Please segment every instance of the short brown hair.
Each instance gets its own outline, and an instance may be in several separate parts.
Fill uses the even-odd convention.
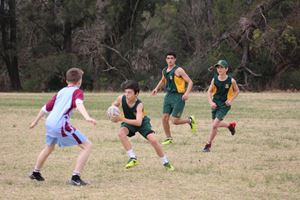
[[[173,56],[176,60],[176,53],[174,52],[170,52],[166,53],[165,57],[169,56]]]
[[[76,83],[83,78],[82,77],[82,76],[84,72],[82,72],[84,71],[78,68],[70,68],[66,73],[66,81],[74,83]]]
[[[133,90],[135,94],[139,93],[140,89],[138,82],[137,82],[134,80],[128,80],[124,81],[121,85],[122,90],[125,91],[125,89],[131,89]]]

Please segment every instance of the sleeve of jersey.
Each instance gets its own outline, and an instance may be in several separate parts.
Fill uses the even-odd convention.
[[[55,95],[46,103],[44,111],[48,112],[52,111],[53,108],[56,100],[56,96],[58,95]]]
[[[82,103],[83,103],[84,97],[83,91],[79,89],[78,89],[74,91],[72,98],[72,107],[74,108],[78,107],[75,105]]]

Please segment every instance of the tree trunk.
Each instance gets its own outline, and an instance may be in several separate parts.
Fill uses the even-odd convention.
[[[210,29],[212,32],[213,34],[214,30],[213,32],[214,21],[213,12],[212,13],[213,4],[212,0],[206,0],[205,3],[206,3],[207,13],[207,19],[208,25]]]
[[[3,52],[2,56],[7,67],[8,73],[10,79],[11,85],[11,89],[17,91],[22,89],[22,88],[19,75],[18,63],[17,46],[17,40],[16,21],[15,0],[9,0],[8,3],[8,11],[5,10],[5,0],[1,0],[0,12],[3,17],[1,19],[1,30],[2,36]],[[9,34],[7,31],[8,29],[10,32]]]
[[[64,25],[64,44],[63,42],[65,52],[70,53],[72,52],[72,25],[70,21],[68,20],[67,20]]]

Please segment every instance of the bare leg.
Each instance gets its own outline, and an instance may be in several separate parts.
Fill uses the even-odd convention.
[[[131,148],[132,150],[132,146],[127,136],[129,132],[129,130],[125,127],[121,127],[123,128],[120,128],[118,135],[119,138],[122,144],[126,151],[130,150]]]
[[[190,123],[190,119],[185,119],[177,118],[172,116],[171,119],[172,123],[175,125],[187,124],[188,123],[189,124]]]
[[[228,128],[229,124],[222,121],[221,120],[218,126],[219,127],[221,127]]]
[[[123,146],[127,152],[128,157],[130,158],[125,167],[127,169],[131,168],[137,165],[138,165],[137,158],[132,148],[132,146],[127,136],[129,133],[129,132],[128,128],[124,127],[123,127],[121,128],[120,129],[118,135],[121,142]]]
[[[83,169],[86,163],[91,152],[92,147],[92,143],[89,141],[87,141],[83,143],[78,145],[81,149],[81,151],[77,159],[75,167],[74,172],[81,173],[81,172]]]
[[[148,140],[155,150],[157,154],[160,158],[164,156],[164,154],[162,148],[159,143],[156,139],[153,133],[149,134],[148,133],[147,138]]]
[[[220,120],[216,118],[216,120],[215,118],[212,122],[212,126],[211,131],[208,137],[207,142],[209,144],[211,144],[217,134],[217,130],[219,126],[222,122]]]
[[[43,166],[43,165],[47,159],[48,157],[53,151],[55,147],[55,144],[51,144],[53,145],[46,145],[44,149],[42,150],[38,156],[35,166],[36,171],[37,170],[40,170]]]
[[[162,122],[165,134],[167,138],[171,138],[171,135],[169,121],[170,115],[167,113],[163,113]]]

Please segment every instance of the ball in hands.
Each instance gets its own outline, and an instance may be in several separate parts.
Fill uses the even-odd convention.
[[[113,105],[111,106],[107,109],[106,114],[109,120],[113,122],[118,122],[116,121],[111,117],[115,116],[119,116],[120,115],[120,111],[118,107]]]

